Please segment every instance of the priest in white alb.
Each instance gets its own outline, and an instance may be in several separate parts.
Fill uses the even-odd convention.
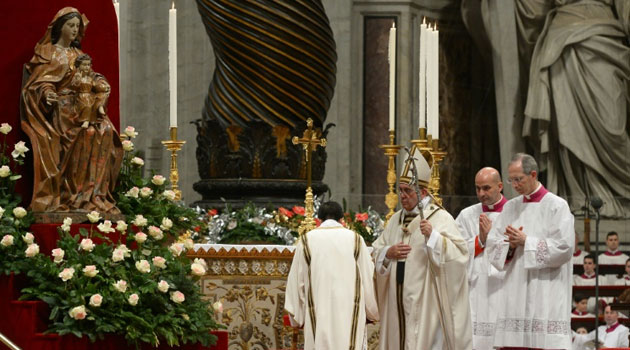
[[[508,181],[519,195],[506,203],[501,214],[494,223],[488,238],[485,252],[496,269],[505,272],[503,285],[498,294],[497,313],[494,346],[503,349],[571,349],[571,325],[572,257],[575,242],[574,231],[574,218],[565,200],[547,191],[537,178],[538,168],[536,161],[530,155],[519,153],[513,157],[508,167]]]
[[[356,233],[343,227],[339,222],[343,215],[343,210],[338,203],[330,201],[320,205],[318,216],[323,222],[319,227],[303,235],[297,244],[288,278],[285,299],[285,308],[289,314],[293,326],[304,326],[304,350],[367,349],[366,328],[366,320],[377,321],[379,316],[373,281],[374,266],[363,238]]]
[[[389,220],[384,232],[373,244],[375,261],[377,290],[381,318],[379,345],[379,350],[472,350],[472,338],[467,277],[468,249],[453,217],[433,200],[427,189],[431,176],[431,170],[423,155],[413,147],[400,178],[399,193],[403,209],[395,213]]]
[[[502,284],[502,273],[491,266],[484,251],[488,235],[493,223],[498,217],[507,201],[502,194],[503,184],[499,173],[495,168],[487,167],[478,171],[475,177],[475,183],[476,195],[480,202],[462,210],[456,219],[462,234],[468,242],[469,264],[468,277],[469,283],[473,341],[473,350],[491,350],[493,346],[496,312],[497,294]]]

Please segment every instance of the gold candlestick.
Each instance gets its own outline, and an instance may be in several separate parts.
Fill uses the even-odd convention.
[[[444,159],[447,153],[439,148],[439,144],[438,139],[433,139],[431,145],[431,153],[433,160],[432,172],[431,181],[429,185],[429,189],[438,205],[442,206],[442,200],[439,195],[440,187],[440,177],[439,166],[440,162]]]
[[[395,191],[394,187],[396,183],[397,176],[396,175],[395,160],[400,150],[401,146],[395,144],[395,130],[389,130],[389,144],[378,146],[384,150],[384,154],[388,157],[388,168],[386,180],[388,185],[388,192],[385,197],[385,203],[389,210],[386,216],[385,225],[394,213],[394,211],[398,203],[398,197]]]
[[[162,143],[171,153],[170,175],[169,180],[170,180],[172,189],[175,193],[175,200],[181,200],[182,196],[181,192],[178,187],[179,176],[177,164],[177,152],[181,150],[186,141],[177,140],[177,127],[170,126],[170,135],[171,139],[167,141],[162,141]]]
[[[410,142],[419,149],[431,168],[432,172],[431,179],[428,188],[429,191],[434,198],[438,205],[442,205],[442,200],[439,195],[440,183],[439,164],[445,157],[447,153],[439,149],[439,144],[438,139],[433,139],[431,135],[426,133],[426,128],[419,128],[419,138]]]

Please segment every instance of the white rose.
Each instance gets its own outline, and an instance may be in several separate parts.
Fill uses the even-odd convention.
[[[184,251],[184,247],[182,243],[174,243],[169,247],[169,251],[175,256],[180,256],[183,251]]]
[[[165,269],[166,267],[166,259],[162,257],[158,256],[157,256],[152,259],[153,265],[161,269]]]
[[[90,252],[94,249],[95,245],[91,239],[87,238],[84,238],[80,243],[80,247],[79,245],[80,250],[87,251],[85,252]]]
[[[165,182],[165,177],[161,175],[154,175],[152,178],[152,183],[158,186],[160,186],[164,184]]]
[[[124,133],[127,137],[131,138],[135,138],[138,134],[139,133],[135,132],[135,128],[132,126],[127,126],[125,130],[124,129]]]
[[[103,297],[99,294],[95,294],[90,297],[89,305],[90,305],[94,307],[100,307],[102,303],[103,299]]]
[[[185,301],[185,297],[184,294],[179,291],[176,291],[171,293],[171,300],[176,303],[181,303]]]
[[[128,303],[132,306],[136,306],[139,300],[139,296],[135,293],[133,294],[131,294],[128,299]]]
[[[13,215],[18,219],[20,219],[27,215],[27,211],[22,207],[17,207],[13,209]]]
[[[151,235],[154,239],[159,240],[160,240],[164,237],[163,233],[161,229],[155,226],[149,226],[148,229],[149,235]]]
[[[132,222],[132,224],[133,224],[139,227],[143,227],[147,225],[148,224],[148,220],[141,215],[139,214],[140,215],[136,215],[136,216]]]
[[[192,265],[191,263],[191,270],[192,274],[197,276],[201,276],[205,275],[206,271],[206,268],[201,264],[197,263],[193,263]]]
[[[122,293],[123,293],[126,291],[127,287],[127,282],[123,280],[116,281],[113,285],[116,290]]]
[[[121,244],[115,249],[123,252],[125,258],[126,257],[130,257],[131,250],[125,245],[123,244]]]
[[[142,232],[137,232],[134,237],[136,242],[140,243],[140,244],[145,242],[147,240],[147,236],[146,234]]]
[[[85,319],[87,312],[85,308],[85,306],[79,306],[75,307],[69,311],[69,315],[76,320],[81,320]]]
[[[171,219],[170,221],[170,219],[166,217],[162,219],[162,224],[161,222],[160,228],[163,230],[169,230],[171,227],[172,229],[173,223]]]
[[[5,209],[0,206],[0,217],[1,219],[5,211]]]
[[[91,278],[94,277],[98,274],[99,270],[97,270],[95,265],[88,265],[84,267],[82,271],[83,271],[84,275]]]
[[[73,269],[75,268],[64,268],[58,275],[64,282],[69,280],[73,278],[75,270]]]
[[[32,233],[28,232],[23,236],[23,241],[27,244],[32,244],[34,241],[34,235]]]
[[[193,262],[194,263],[201,264],[207,271],[208,267],[207,264],[205,260],[206,259],[199,258],[195,258]]]
[[[65,251],[63,249],[59,248],[56,248],[52,250],[52,254],[55,263],[60,263],[62,262],[65,255]]]
[[[122,220],[118,220],[116,224],[116,230],[122,233],[124,233],[127,231],[128,225]]]
[[[134,147],[134,143],[128,140],[124,140],[123,142],[122,140],[122,146],[123,150],[128,152],[133,151]]]
[[[144,161],[141,158],[137,157],[133,157],[131,161],[132,164],[140,167],[144,165]]]
[[[161,280],[158,284],[158,286],[157,287],[160,292],[165,293],[169,290],[169,285],[167,281]]]
[[[112,261],[115,262],[119,262],[124,260],[125,256],[123,251],[116,249],[115,249],[112,254]]]
[[[63,220],[63,224],[61,226],[61,230],[67,233],[70,231],[72,223],[72,219],[69,217],[67,217]]]
[[[187,249],[193,249],[194,247],[194,243],[192,239],[188,238],[183,241],[184,247]]]
[[[0,167],[0,177],[4,178],[10,175],[10,169],[7,165],[3,165],[5,166]]]
[[[25,251],[26,258],[27,257],[33,257],[39,253],[39,246],[36,244],[30,244]]]
[[[145,198],[149,197],[153,192],[153,190],[151,188],[147,187],[142,187],[144,188],[140,189],[140,197]]]
[[[2,246],[6,247],[10,246],[14,244],[14,237],[11,235],[4,235],[0,243]]]
[[[135,266],[137,270],[143,273],[149,273],[151,269],[150,265],[148,261],[143,259],[144,260],[139,261],[135,263]]]
[[[110,220],[105,220],[105,221],[97,226],[98,230],[102,232],[103,233],[110,233],[116,231],[112,228],[112,224]]]
[[[20,141],[14,145],[14,150],[11,154],[13,158],[24,157],[24,154],[29,150],[26,146],[24,141]]]
[[[7,123],[2,123],[0,127],[0,133],[7,135],[12,129],[12,127]]]
[[[125,196],[134,198],[138,198],[139,190],[139,188],[134,186],[135,187],[133,187],[125,193]]]
[[[100,214],[97,211],[93,211],[88,214],[87,213],[87,217],[91,223],[95,223],[99,221],[101,218]]]
[[[175,192],[171,190],[166,190],[163,192],[163,196],[167,199],[171,201],[175,200],[176,196]]]

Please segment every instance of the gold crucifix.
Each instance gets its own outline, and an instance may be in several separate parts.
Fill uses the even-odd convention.
[[[311,185],[312,180],[311,177],[311,170],[312,152],[316,150],[317,146],[326,147],[326,138],[318,138],[317,132],[313,128],[313,120],[309,117],[307,120],[307,128],[301,138],[294,136],[291,142],[295,145],[301,144],[305,150],[307,178],[307,185],[305,203],[305,218],[298,229],[298,233],[302,235],[316,227],[314,218],[313,197]]]

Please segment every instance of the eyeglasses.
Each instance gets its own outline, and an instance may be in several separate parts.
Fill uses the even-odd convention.
[[[510,178],[507,179],[507,183],[510,184],[515,183],[513,184],[518,184],[523,182],[527,177],[527,175],[524,175],[522,176]]]

